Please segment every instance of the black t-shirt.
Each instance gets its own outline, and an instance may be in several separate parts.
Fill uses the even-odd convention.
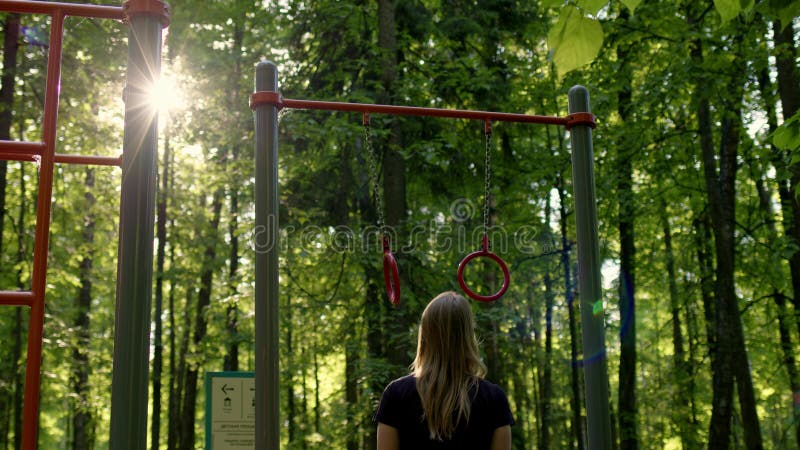
[[[397,428],[399,433],[399,450],[490,450],[493,433],[497,428],[514,423],[507,398],[501,387],[484,380],[479,381],[477,388],[470,391],[472,401],[469,422],[459,424],[451,440],[443,441],[429,440],[429,432],[413,374],[391,381],[384,391],[374,418],[375,421]]]

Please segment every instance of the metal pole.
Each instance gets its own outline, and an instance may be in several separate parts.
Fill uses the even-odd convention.
[[[127,84],[126,89],[118,259],[117,298],[115,324],[110,433],[110,450],[130,449],[145,450],[147,442],[149,341],[153,262],[153,245],[157,158],[157,111],[148,101],[148,90],[160,76],[162,22],[157,15],[137,14],[129,17],[129,43]]]
[[[43,143],[44,147],[41,157],[39,188],[38,194],[33,269],[31,285],[32,297],[30,306],[27,351],[27,360],[24,393],[22,448],[29,450],[37,448],[42,347],[48,253],[55,149],[57,144],[56,134],[60,84],[63,31],[65,15],[57,10],[52,18],[48,61],[43,128]]]
[[[277,109],[276,105],[262,104],[255,107],[255,309],[255,345],[256,425],[255,448],[261,450],[278,450],[280,444],[279,423],[278,308],[278,168]],[[278,86],[277,67],[273,62],[263,61],[256,65],[255,91],[277,91]]]
[[[595,192],[594,187],[592,133],[591,127],[586,123],[570,128],[570,137],[572,150],[573,184],[575,201],[579,289],[582,328],[588,437],[588,448],[595,450],[611,450],[608,380],[604,328],[604,311],[602,305],[599,248]],[[569,90],[569,113],[590,113],[588,90],[582,86],[575,86]]]

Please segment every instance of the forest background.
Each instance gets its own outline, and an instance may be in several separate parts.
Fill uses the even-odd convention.
[[[555,126],[494,124],[490,221],[495,251],[509,262],[512,284],[502,301],[474,306],[489,379],[506,389],[517,424],[513,428],[515,449],[586,449],[581,364],[607,357],[614,448],[797,449],[800,442],[800,377],[797,362],[800,334],[800,131],[797,35],[800,2],[780,0],[539,0],[228,0],[172,0],[172,22],[165,33],[157,206],[151,349],[152,392],[149,437],[153,449],[202,449],[205,399],[201,381],[207,371],[253,370],[253,119],[248,106],[255,64],[264,57],[277,62],[284,97],[501,111],[565,116],[567,89],[577,83],[588,87],[598,123],[595,133],[595,169],[603,274],[607,354],[583,355],[581,349],[570,156],[565,130]],[[466,253],[478,248],[483,223],[484,125],[473,121],[373,116],[372,125],[386,223],[392,228],[403,288],[401,306],[389,306],[382,287],[380,248],[373,232],[377,219],[360,114],[287,111],[280,116],[280,340],[282,449],[372,449],[375,445],[374,409],[385,383],[406,373],[415,349],[416,322],[426,302],[442,290],[456,289],[455,266]],[[120,169],[58,165],[55,174],[38,447],[69,449],[108,448]],[[59,153],[120,155],[127,34],[123,24],[70,17],[67,21],[57,147]],[[40,134],[48,37],[46,18],[3,13],[0,139],[36,140]],[[37,178],[35,163],[0,162],[0,283],[4,289],[29,289]],[[19,449],[28,310],[8,307],[0,316],[0,450]],[[466,274],[483,293],[497,288],[496,267],[477,265]]]

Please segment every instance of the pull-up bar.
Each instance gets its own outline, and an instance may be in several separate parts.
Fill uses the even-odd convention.
[[[456,118],[559,125],[571,130],[570,137],[571,143],[578,260],[578,271],[584,355],[591,355],[591,362],[583,365],[585,375],[588,442],[590,449],[611,450],[608,384],[603,315],[595,313],[594,305],[602,300],[601,293],[599,247],[593,167],[592,129],[595,125],[595,117],[590,113],[588,90],[580,85],[569,90],[569,114],[566,118],[482,111],[450,110],[433,108],[283,99],[279,93],[277,65],[267,60],[256,65],[255,90],[250,99],[255,121],[255,227],[263,232],[255,233],[255,331],[256,447],[260,450],[278,450],[280,429],[278,352],[279,344],[278,297],[279,293],[278,270],[278,111],[285,108]]]
[[[0,305],[30,307],[22,420],[21,446],[23,450],[35,450],[37,446],[43,331],[54,163],[89,164],[122,167],[123,174],[120,197],[119,244],[111,410],[110,448],[144,450],[146,446],[148,391],[148,356],[152,267],[157,131],[155,115],[143,114],[148,100],[141,87],[152,83],[160,74],[161,30],[169,24],[169,7],[161,0],[127,0],[120,6],[111,6],[24,0],[0,0],[0,11],[12,13],[45,14],[51,17],[42,123],[40,142],[0,140],[0,160],[35,161],[40,165],[30,291],[0,291]],[[131,88],[125,102],[123,157],[57,154],[57,127],[64,25],[66,17],[111,19],[125,22],[129,29],[128,42],[127,87]]]
[[[28,162],[41,161],[43,153],[47,150],[44,142],[36,142],[14,141],[2,140],[0,143],[0,160],[11,161],[19,161]],[[115,157],[91,155],[74,155],[54,153],[54,162],[59,163],[93,165],[110,166],[120,166],[122,162],[122,157]]]
[[[260,105],[269,104],[281,109],[285,108],[369,113],[416,116],[471,119],[523,123],[546,124],[563,126],[567,129],[577,125],[588,125],[595,128],[595,116],[590,113],[581,112],[573,113],[566,117],[532,115],[513,113],[419,107],[325,101],[297,100],[283,98],[277,91],[260,91],[252,94],[250,100],[250,106],[252,110]]]

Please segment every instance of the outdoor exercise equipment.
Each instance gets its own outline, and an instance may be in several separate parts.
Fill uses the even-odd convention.
[[[595,304],[601,304],[600,266],[593,170],[592,129],[596,121],[590,112],[588,91],[583,86],[575,86],[569,92],[569,116],[556,117],[494,112],[367,104],[285,99],[278,93],[278,72],[275,63],[265,61],[256,65],[255,90],[250,99],[255,121],[256,228],[269,232],[256,234],[256,252],[255,267],[256,379],[256,449],[279,450],[278,371],[278,271],[277,180],[278,112],[283,108],[357,112],[364,114],[387,114],[440,117],[559,125],[569,130],[571,139],[579,273],[579,285],[584,354],[600,356],[583,365],[585,374],[588,447],[594,450],[611,450],[608,383],[603,316],[596,313]],[[488,250],[488,239],[484,248]]]
[[[42,14],[51,16],[41,142],[0,141],[0,160],[39,162],[39,171],[31,287],[30,291],[0,291],[0,305],[29,308],[22,439],[23,450],[36,450],[37,441],[42,347],[52,187],[55,163],[66,163],[120,166],[122,171],[110,434],[110,448],[115,450],[147,448],[148,368],[156,179],[157,113],[148,107],[148,90],[160,76],[161,32],[169,23],[169,9],[162,0],[128,0],[121,7],[24,0],[0,0],[0,11],[24,14]],[[558,125],[570,130],[571,140],[584,355],[599,355],[583,365],[585,373],[588,448],[604,450],[611,449],[609,407],[603,316],[594,305],[601,301],[600,267],[593,171],[592,129],[595,117],[590,113],[588,91],[579,85],[569,91],[569,117],[555,117],[508,113],[282,99],[278,91],[278,75],[276,65],[264,61],[256,66],[255,91],[251,97],[255,126],[255,227],[263,232],[255,233],[255,291],[256,449],[277,450],[280,444],[279,383],[278,358],[279,344],[278,311],[278,109],[287,108],[442,117]],[[129,27],[123,151],[122,158],[56,154],[58,109],[64,20],[69,17],[123,20]]]
[[[362,116],[362,120],[364,129],[364,142],[368,155],[369,174],[376,205],[377,222],[381,235],[383,254],[383,268],[385,288],[388,299],[393,305],[398,305],[400,301],[400,285],[399,272],[396,260],[391,251],[391,240],[386,228],[383,209],[383,198],[382,191],[379,186],[379,181],[377,166],[377,156],[372,143],[370,125],[370,115],[365,111]]]
[[[490,250],[490,246],[488,234],[489,230],[490,201],[491,159],[491,144],[492,130],[491,121],[487,119],[484,127],[485,143],[484,166],[484,194],[483,217],[483,232],[480,250],[470,253],[459,263],[457,273],[457,279],[461,288],[469,297],[482,302],[492,302],[502,297],[508,289],[510,282],[510,276],[508,268],[505,262],[497,255]],[[477,258],[483,257],[488,258],[497,263],[503,273],[503,282],[500,289],[496,293],[489,295],[481,295],[475,292],[468,287],[464,279],[464,271],[469,262]]]
[[[159,0],[128,0],[121,6],[105,6],[36,1],[0,0],[0,11],[24,14],[43,14],[51,17],[41,142],[0,141],[0,160],[39,162],[39,172],[33,261],[30,291],[0,291],[0,304],[30,308],[28,331],[21,441],[23,450],[36,450],[37,438],[48,249],[54,163],[65,163],[122,166],[122,175],[118,267],[110,437],[110,447],[116,449],[145,449],[147,424],[150,305],[152,286],[152,268],[157,136],[157,119],[155,111],[148,107],[148,89],[160,75],[161,33],[170,20],[167,4]],[[123,153],[121,158],[58,154],[56,137],[64,24],[66,17],[98,18],[124,21],[129,29]]]

